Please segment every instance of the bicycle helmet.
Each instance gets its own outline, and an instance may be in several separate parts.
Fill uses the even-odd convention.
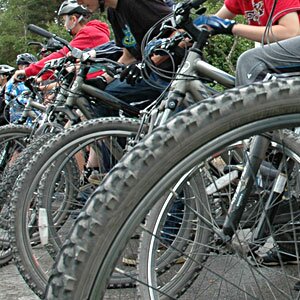
[[[87,9],[85,8],[81,5],[77,4],[77,1],[73,1],[73,0],[71,1],[64,1],[61,5],[58,12],[58,16],[69,15],[77,14],[85,16],[85,15],[89,15],[92,13]]]
[[[2,64],[4,65],[0,65],[0,75],[9,75],[13,73],[14,73],[15,69],[15,68],[8,65]]]
[[[16,64],[19,65],[29,65],[29,64],[37,62],[37,58],[33,55],[29,53],[24,53],[17,55]]]

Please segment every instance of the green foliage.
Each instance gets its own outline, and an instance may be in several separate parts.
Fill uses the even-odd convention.
[[[35,54],[35,50],[27,45],[30,40],[40,40],[40,38],[33,37],[33,35],[28,32],[27,27],[30,23],[33,23],[46,29],[47,29],[49,24],[55,21],[56,11],[62,1],[56,0],[48,1],[46,6],[43,0],[0,0],[0,25],[1,29],[0,40],[0,63],[6,63],[14,65],[17,54],[24,52],[30,52]]]

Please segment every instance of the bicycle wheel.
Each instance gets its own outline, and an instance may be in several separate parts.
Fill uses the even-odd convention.
[[[28,127],[21,125],[8,125],[0,127],[0,175],[1,183],[5,180],[6,176],[5,174],[5,170],[10,169],[12,165],[19,155],[29,142],[29,138],[31,134],[32,130]],[[9,246],[9,237],[6,224],[8,211],[7,207],[4,207],[6,201],[6,197],[2,198],[2,200],[0,196],[0,266],[4,265],[10,261],[12,257],[11,249]],[[3,195],[4,189],[0,187],[0,195]]]
[[[214,255],[210,253],[206,258],[204,252],[220,251],[221,247],[213,244],[214,237],[211,233],[209,241],[207,237],[209,230],[205,231],[199,220],[196,224],[197,218],[201,217],[211,221],[214,227],[221,231],[230,204],[239,181],[241,171],[249,153],[250,140],[245,140],[228,147],[212,156],[205,163],[200,169],[202,175],[205,179],[205,185],[202,189],[202,196],[205,192],[209,198],[199,203],[200,193],[201,182],[196,174],[200,170],[196,169],[180,180],[184,193],[177,186],[166,199],[161,199],[149,213],[147,219],[143,233],[139,253],[139,266],[138,281],[144,283],[139,285],[139,293],[143,299],[151,299],[154,293],[152,287],[159,288],[160,298],[165,299],[171,296],[176,298],[195,282],[201,268],[201,259],[209,260]],[[290,167],[292,162],[298,166],[299,141],[288,132],[284,131],[281,138],[277,134],[267,135],[271,142],[261,169],[257,176],[257,184],[253,187],[238,230],[239,234],[243,233],[245,238],[249,239],[252,233],[254,233],[264,209],[264,205],[271,190],[270,185],[275,178],[278,170],[280,160],[288,158]],[[281,212],[272,223],[273,227],[272,234],[274,239],[280,242],[281,247],[290,247],[289,253],[295,253],[295,248],[292,243],[291,228],[286,228],[282,225],[291,219],[292,212],[295,223],[299,219],[300,213],[298,200],[293,198],[293,208],[290,209],[288,201],[283,197],[273,205],[273,209],[278,208]],[[263,250],[262,236],[251,241],[252,253],[256,255],[258,249]],[[200,251],[200,245],[207,244],[207,249]],[[182,206],[177,206],[179,201]],[[204,203],[207,207],[201,207]],[[245,248],[247,243],[243,242]],[[243,156],[242,148],[245,152]]]
[[[13,189],[15,183],[18,177],[28,162],[33,156],[50,138],[54,136],[54,133],[48,133],[44,135],[36,138],[37,139],[32,140],[30,144],[20,153],[14,162],[12,162],[10,166],[6,166],[3,173],[2,180],[0,183],[0,201],[2,209],[0,214],[0,218],[3,218],[0,222],[0,226],[4,229],[8,230],[8,219],[9,217],[8,208],[10,201],[10,195]]]
[[[113,169],[90,199],[75,224],[56,262],[46,293],[46,299],[93,299],[110,298],[110,293],[107,289],[107,284],[113,269],[128,241],[138,227],[144,228],[143,221],[152,207],[162,198],[174,192],[174,186],[196,166],[199,170],[196,174],[203,179],[199,181],[205,187],[205,166],[207,159],[217,156],[219,152],[234,143],[271,130],[299,126],[299,99],[300,81],[298,78],[264,83],[259,83],[226,92],[222,95],[206,100],[178,114],[165,125],[158,128],[148,137],[125,156],[119,164]],[[185,292],[183,299],[195,298],[199,299],[223,297],[221,299],[240,299],[244,297],[258,299],[267,298],[270,294],[277,298],[297,298],[297,293],[292,290],[292,285],[300,276],[297,269],[280,264],[275,270],[258,265],[255,261],[254,250],[243,233],[243,227],[238,227],[233,238],[226,240],[226,236],[222,236],[222,224],[218,224],[208,193],[200,193],[191,186],[194,201],[200,202],[200,210],[194,212],[198,218],[193,220],[195,233],[202,232],[197,260],[193,260],[192,251],[183,251],[182,255],[186,259],[183,265],[190,260],[198,265],[198,269],[192,268],[191,273],[198,272],[201,279],[191,285],[187,282],[188,291],[183,287],[179,290],[174,289],[171,294],[166,294],[155,282],[148,288],[151,293],[151,299],[167,298],[175,299]],[[283,196],[290,200],[297,191],[298,177],[290,168],[281,168],[280,171],[289,170]],[[281,161],[287,162],[293,160],[294,167],[298,162],[299,139],[291,138],[296,144],[294,154],[281,155]],[[268,235],[271,239],[276,235],[275,226],[270,226]],[[267,241],[267,237],[255,245],[263,247]],[[133,291],[126,299],[131,299],[139,296]],[[297,243],[294,235],[293,242],[296,250]],[[139,280],[139,285],[148,284]],[[293,228],[293,221],[289,226]],[[150,266],[151,272],[155,272]]]
[[[11,226],[12,245],[18,268],[26,281],[36,294],[42,295],[44,291],[55,256],[86,200],[82,198],[83,191],[92,193],[97,185],[88,181],[84,175],[84,168],[92,149],[95,155],[94,159],[98,164],[101,177],[122,157],[129,143],[135,136],[139,128],[139,122],[132,119],[120,118],[105,118],[83,122],[52,138],[28,163],[23,173],[19,177],[12,195],[12,209]],[[129,279],[118,275],[112,281],[111,285],[128,285]]]
[[[21,125],[6,125],[0,127],[0,180],[2,177],[2,173],[8,163],[10,163],[17,158],[18,153],[25,147],[29,140],[28,138],[32,132],[31,128]]]
[[[13,189],[13,187],[19,175],[23,170],[25,166],[30,159],[45,142],[50,139],[53,134],[47,134],[44,136],[42,136],[32,141],[30,145],[25,148],[18,156],[15,161],[11,163],[11,165],[7,165],[3,172],[2,181],[0,184],[0,201],[1,205],[0,218],[0,266],[8,263],[13,257],[9,241],[9,236],[8,232],[9,226],[9,219],[10,215],[9,211],[10,201],[10,195]]]

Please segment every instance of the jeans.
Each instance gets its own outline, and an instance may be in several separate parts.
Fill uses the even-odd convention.
[[[144,80],[140,82],[136,83],[137,84],[133,86],[126,83],[126,81],[121,82],[119,79],[116,79],[112,82],[106,87],[105,91],[114,96],[128,103],[137,102],[145,100],[149,100],[153,101],[162,93],[167,86],[168,86],[169,82],[165,81],[155,74],[152,73],[149,78],[151,83],[160,86],[156,88],[150,85]]]

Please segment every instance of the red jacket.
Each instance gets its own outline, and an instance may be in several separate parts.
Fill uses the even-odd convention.
[[[273,6],[274,0],[225,0],[225,5],[230,12],[237,15],[244,15],[247,20],[249,25],[262,26],[266,26],[267,22]],[[280,18],[287,14],[291,12],[297,11],[299,15],[300,7],[300,0],[279,0],[276,5],[273,16],[272,25],[276,24]],[[300,14],[299,19],[300,21]]]
[[[93,48],[109,41],[110,32],[107,24],[97,20],[93,20],[89,22],[78,32],[70,43],[71,46],[77,48],[81,50],[88,48]],[[50,60],[60,58],[65,56],[69,51],[68,47],[63,47],[62,49],[47,56],[36,63],[32,64],[25,69],[25,73],[27,77],[33,76],[37,75],[44,66],[46,62]],[[47,79],[44,77],[43,75],[43,79]]]

